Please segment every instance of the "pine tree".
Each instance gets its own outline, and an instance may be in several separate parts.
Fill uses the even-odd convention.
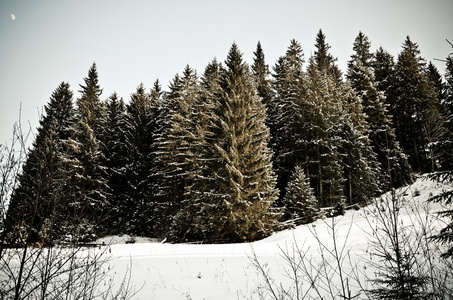
[[[429,111],[427,115],[424,119],[423,128],[428,144],[429,157],[431,161],[431,172],[438,170],[446,169],[447,162],[452,160],[453,136],[451,125],[451,115],[448,102],[448,84],[445,84],[441,75],[437,68],[430,62],[427,68],[427,74],[434,87],[436,95],[437,95],[438,103],[433,111]],[[448,76],[448,57],[447,59],[447,73],[445,77],[447,80]]]
[[[222,75],[220,81],[221,92],[215,98],[215,106],[209,127],[211,132],[207,138],[210,144],[214,168],[210,170],[210,177],[215,179],[217,183],[217,189],[210,194],[206,195],[210,205],[207,219],[205,219],[207,239],[212,241],[235,242],[256,240],[269,234],[273,229],[276,217],[271,206],[278,196],[271,164],[272,153],[268,147],[269,137],[269,130],[265,124],[265,107],[256,93],[247,64],[242,60],[242,56],[236,44],[233,44],[225,61],[226,69]]]
[[[301,115],[303,108],[300,102],[302,95],[304,80],[303,66],[304,58],[302,47],[297,41],[292,39],[284,57],[280,57],[274,68],[273,81],[273,89],[275,93],[275,97],[269,109],[269,120],[271,132],[271,143],[274,153],[274,167],[278,176],[277,183],[277,187],[280,191],[280,199],[276,204],[281,207],[280,200],[284,198],[289,179],[297,162],[303,160],[304,154],[301,143],[303,132],[302,127],[305,122]]]
[[[155,204],[153,201],[153,182],[150,174],[154,167],[154,150],[153,146],[154,138],[154,130],[153,126],[157,108],[157,105],[146,91],[144,85],[140,84],[132,95],[129,102],[126,106],[126,126],[125,135],[128,152],[128,158],[126,175],[129,187],[125,205],[124,214],[128,220],[126,226],[128,232],[132,234],[147,236],[152,236],[156,215],[154,214]]]
[[[152,219],[153,228],[152,233],[158,237],[165,238],[170,226],[169,200],[168,195],[166,195],[162,192],[168,184],[165,179],[165,174],[162,173],[163,167],[160,163],[158,157],[158,143],[167,127],[168,121],[166,102],[168,99],[168,92],[162,90],[159,79],[157,79],[154,83],[149,95],[151,100],[150,121],[148,124],[148,129],[150,133],[150,162],[147,180],[149,184],[149,192],[153,200],[152,202],[153,208],[148,215],[148,218]]]
[[[366,115],[366,121],[369,128],[369,139],[374,152],[377,154],[377,160],[379,163],[380,175],[379,182],[380,187],[386,190],[391,187],[395,188],[408,183],[410,180],[410,168],[405,155],[403,154],[395,135],[392,123],[385,100],[384,92],[378,90],[378,84],[375,80],[374,73],[371,67],[373,63],[374,56],[370,51],[371,44],[366,36],[361,31],[356,39],[353,47],[354,53],[348,63],[348,67],[347,78],[360,100],[363,110]]]
[[[444,102],[445,98],[444,91],[444,85],[443,81],[442,76],[436,66],[431,62],[430,61],[427,67],[427,75],[430,81],[433,83],[436,94],[438,99],[441,103]]]
[[[342,167],[344,172],[344,187],[345,195],[350,205],[354,204],[358,204],[362,205],[367,203],[371,198],[376,196],[381,191],[377,180],[379,172],[379,168],[376,160],[376,156],[370,144],[368,137],[368,130],[362,131],[354,123],[350,118],[343,118],[338,129],[337,137],[342,140],[339,150],[342,163]]]
[[[381,92],[383,92],[387,103],[390,107],[391,102],[394,97],[392,93],[395,79],[395,66],[394,57],[389,53],[381,47],[374,53],[374,59],[372,62],[372,68],[374,72],[375,80],[377,84],[377,89]]]
[[[307,73],[306,91],[303,97],[304,105],[302,111],[307,115],[302,118],[308,121],[304,140],[307,156],[305,163],[308,177],[309,176],[316,195],[321,206],[329,206],[344,205],[344,188],[343,167],[341,163],[340,149],[343,141],[337,138],[339,127],[342,123],[343,113],[343,107],[347,102],[345,98],[341,74],[334,62],[335,60],[328,51],[329,47],[325,40],[325,35],[321,31],[317,34],[315,55],[310,58]]]
[[[5,224],[9,242],[13,244],[23,242],[27,244],[34,243],[51,244],[60,238],[60,231],[57,224],[62,224],[67,216],[65,197],[67,190],[64,181],[67,175],[64,154],[65,149],[62,141],[68,138],[68,127],[73,114],[73,94],[68,84],[63,81],[52,94],[49,102],[45,107],[45,114],[41,119],[36,138],[29,152],[16,188],[12,195]],[[22,234],[22,240],[19,239]]]
[[[332,47],[326,42],[326,37],[322,30],[319,30],[316,37],[316,41],[315,46],[316,50],[314,52],[313,59],[314,59],[313,63],[318,69],[320,71],[331,77],[334,82],[342,82],[342,74],[340,68],[334,63],[338,60],[329,53],[329,49]]]
[[[287,192],[283,200],[284,210],[283,220],[292,220],[297,225],[311,223],[318,217],[320,212],[316,198],[303,169],[300,165],[297,165],[288,183]]]
[[[165,188],[161,192],[169,197],[167,201],[169,208],[168,212],[171,228],[170,239],[175,240],[191,240],[201,238],[194,232],[198,230],[191,224],[197,213],[196,204],[199,194],[195,182],[198,175],[203,166],[200,162],[204,155],[201,151],[203,147],[203,137],[205,118],[201,110],[200,101],[201,90],[196,72],[190,66],[186,66],[182,77],[177,76],[172,86],[177,88],[171,90],[167,104],[168,108],[167,116],[168,124],[159,141],[157,158],[166,182]]]
[[[351,60],[348,63],[348,70],[353,68],[356,62],[361,62],[363,66],[368,68],[371,67],[372,62],[375,56],[370,52],[371,43],[368,38],[364,33],[360,31],[354,42],[353,47],[354,52],[351,56]],[[348,71],[347,77],[350,79],[350,75]]]
[[[184,176],[185,181],[184,192],[180,208],[176,213],[173,221],[170,233],[170,239],[174,241],[186,242],[187,241],[220,241],[219,235],[214,236],[215,229],[212,220],[212,212],[217,210],[213,199],[217,194],[218,184],[218,180],[212,173],[217,167],[218,162],[213,156],[212,141],[208,140],[209,132],[208,127],[211,119],[213,118],[214,101],[220,92],[220,81],[221,75],[224,71],[221,63],[215,59],[207,65],[202,76],[199,88],[193,84],[197,91],[194,95],[193,103],[187,118],[186,139],[187,150],[185,156],[187,158],[186,169]],[[184,77],[189,78],[195,75],[190,72],[184,72],[188,75],[193,75]]]
[[[451,187],[438,195],[430,198],[429,202],[438,202],[451,206],[453,202],[453,169],[452,171],[453,157],[452,153],[453,147],[452,129],[453,119],[453,54],[451,54],[447,57],[446,64],[446,72],[445,76],[446,82],[444,88],[444,101],[442,104],[442,110],[446,120],[445,127],[449,130],[442,148],[445,152],[444,156],[441,161],[441,164],[444,170],[434,173],[430,177]],[[448,217],[450,220],[448,224],[436,235],[433,238],[439,242],[447,245],[448,248],[442,256],[453,258],[453,209],[448,208],[440,213],[441,216]]]
[[[127,170],[127,158],[128,151],[126,143],[126,108],[123,99],[118,97],[117,93],[113,93],[105,103],[106,109],[105,123],[103,127],[101,140],[103,146],[102,150],[105,161],[105,176],[109,190],[107,213],[106,217],[106,229],[112,233],[118,232],[119,233],[126,232],[125,224],[126,220],[125,213],[126,209],[124,201],[128,195],[128,187],[126,178]]]
[[[269,78],[270,74],[269,67],[265,61],[265,56],[260,42],[258,42],[256,50],[254,53],[254,62],[251,67],[254,78],[255,83],[258,94],[262,99],[263,103],[268,107],[271,103],[273,98],[271,86],[271,81]]]
[[[446,60],[446,68],[444,90],[444,100],[441,104],[441,110],[445,120],[445,124],[444,125],[447,130],[447,133],[442,148],[444,155],[441,159],[440,163],[443,170],[449,170],[453,169],[453,108],[453,56],[451,53]]]
[[[162,88],[160,84],[159,78],[158,80],[157,78],[153,84],[153,88],[151,90],[150,94],[151,98],[156,99],[160,99],[163,93]]]
[[[412,42],[408,36],[403,44],[403,48],[399,55],[395,70],[394,98],[390,104],[390,110],[394,118],[394,122],[396,130],[396,134],[404,151],[409,155],[409,162],[415,171],[429,171],[430,161],[428,157],[426,136],[422,130],[424,121],[429,112],[438,115],[437,107],[438,101],[433,84],[429,79],[426,72],[426,63],[421,56],[417,44]]]
[[[107,182],[104,176],[104,164],[105,160],[102,154],[101,134],[104,123],[104,107],[100,99],[102,89],[100,88],[96,64],[93,64],[89,70],[88,75],[84,80],[84,85],[81,85],[80,96],[77,100],[76,112],[71,129],[71,135],[66,144],[70,148],[68,159],[71,163],[71,180],[70,185],[73,190],[70,196],[69,206],[72,212],[73,224],[67,230],[73,232],[72,238],[76,241],[86,241],[94,238],[105,230],[104,225],[98,220],[102,220],[107,208],[107,198],[108,189]]]

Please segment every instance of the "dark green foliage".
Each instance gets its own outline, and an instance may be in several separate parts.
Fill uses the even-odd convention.
[[[440,150],[442,153],[439,163],[442,170],[449,170],[453,169],[453,54],[451,54],[446,58],[445,82],[443,86],[442,100],[440,110],[444,120],[444,128],[445,132],[443,138],[442,144],[440,146]]]
[[[427,75],[433,86],[438,100],[428,112],[424,118],[422,129],[426,140],[427,145],[428,157],[431,162],[431,166],[430,171],[433,172],[439,170],[446,169],[445,167],[452,158],[453,141],[453,134],[449,127],[450,125],[449,118],[450,118],[447,101],[447,93],[445,93],[445,86],[442,77],[436,67],[430,62],[426,70]]]
[[[70,161],[70,185],[72,190],[68,198],[70,198],[68,205],[72,221],[70,226],[66,230],[72,234],[71,239],[82,241],[93,239],[99,234],[106,230],[105,225],[100,222],[103,218],[108,205],[107,198],[108,188],[104,170],[104,165],[105,159],[102,152],[102,130],[104,123],[104,107],[101,102],[100,97],[102,90],[99,85],[98,75],[96,66],[94,63],[89,70],[88,75],[84,80],[85,85],[81,85],[80,96],[77,100],[77,105],[75,115],[70,129],[71,135],[65,144],[69,148],[68,157],[68,161]]]
[[[437,97],[440,102],[444,102],[445,98],[444,87],[442,76],[439,71],[436,67],[432,62],[429,62],[427,69],[427,75],[429,79],[433,84]]]
[[[105,120],[101,136],[103,157],[105,158],[104,166],[105,164],[104,174],[109,188],[108,193],[108,202],[106,210],[106,229],[111,233],[126,232],[125,224],[126,220],[124,213],[126,210],[124,199],[127,199],[129,190],[126,178],[128,158],[128,148],[126,144],[126,108],[123,99],[119,98],[117,94],[113,93],[105,103],[106,109]]]
[[[442,255],[449,258],[453,257],[453,209],[450,208],[453,203],[453,171],[449,170],[450,171],[442,171],[430,174],[430,178],[438,181],[450,187],[452,189],[446,190],[436,196],[434,196],[429,199],[430,202],[435,202],[442,203],[450,207],[439,213],[440,215],[449,219],[447,225],[443,228],[442,228],[438,234],[432,237],[435,240],[443,244],[448,245],[448,250]]]
[[[383,91],[379,91],[371,65],[375,62],[384,69],[376,71],[381,73],[381,77],[388,77],[392,74],[384,75],[386,69],[382,66],[386,63],[373,60],[374,56],[370,51],[370,43],[364,34],[360,32],[355,41],[353,49],[355,52],[348,63],[348,67],[347,78],[360,100],[369,130],[369,135],[370,143],[375,154],[376,152],[379,171],[375,172],[379,175],[379,187],[385,190],[401,186],[405,184],[409,183],[411,171],[405,155],[400,148],[394,132],[393,125],[388,110],[388,106],[385,102],[386,99]],[[382,60],[383,53],[378,55]]]
[[[289,181],[286,194],[283,200],[284,209],[283,220],[293,220],[294,224],[299,225],[313,222],[319,216],[320,210],[316,198],[303,169],[300,165],[296,167]]]
[[[392,93],[391,87],[393,87],[395,78],[395,66],[394,57],[389,53],[381,47],[375,52],[374,59],[372,62],[372,69],[373,69],[378,90],[384,93],[385,98],[388,105],[390,105],[392,97]]]
[[[345,180],[344,187],[345,196],[349,204],[366,204],[380,192],[378,179],[379,169],[377,165],[375,154],[370,145],[367,134],[361,131],[349,120],[344,120],[339,130],[338,136],[343,140],[340,146],[340,151],[342,159]]]
[[[334,206],[335,204],[344,202],[344,188],[343,167],[341,161],[341,153],[339,152],[342,140],[337,138],[338,126],[342,123],[343,111],[343,106],[345,99],[341,85],[336,79],[329,75],[327,71],[318,67],[312,57],[309,63],[306,90],[305,94],[303,98],[304,102],[301,110],[304,114],[302,118],[307,124],[305,125],[306,131],[303,141],[307,157],[303,162],[306,166],[306,170],[321,206]]]
[[[13,192],[6,220],[5,229],[8,234],[8,242],[14,244],[25,244],[36,243],[51,244],[60,237],[61,232],[54,224],[62,224],[68,215],[65,200],[65,195],[68,191],[64,183],[67,173],[67,166],[64,159],[64,146],[63,141],[68,138],[68,127],[73,113],[72,92],[67,83],[61,83],[53,93],[49,102],[45,107],[45,114],[41,119],[36,138],[24,164],[23,169],[18,181],[18,186]]]
[[[201,78],[188,66],[171,81],[168,92],[163,92],[157,80],[148,94],[143,84],[139,85],[127,104],[115,94],[103,102],[95,63],[90,69],[81,87],[76,109],[72,108],[72,94],[64,83],[53,93],[32,148],[24,165],[17,189],[13,192],[6,225],[12,241],[25,231],[29,240],[50,243],[57,238],[73,241],[88,241],[100,235],[121,233],[166,238],[172,241],[237,242],[257,240],[268,235],[278,227],[277,219],[296,219],[299,224],[314,221],[321,207],[341,213],[347,204],[365,203],[379,192],[407,184],[411,179],[411,166],[417,171],[450,171],[452,164],[453,76],[451,55],[447,59],[446,84],[433,64],[427,65],[421,57],[417,45],[407,38],[395,64],[392,55],[380,48],[372,55],[368,38],[361,31],[354,42],[345,82],[324,34],[320,29],[316,37],[316,49],[305,67],[302,46],[292,39],[285,54],[279,58],[273,68],[272,81],[262,47],[258,41],[251,68],[244,61],[237,45],[233,44],[223,65],[215,60],[208,64]],[[450,225],[437,238],[451,243]]]
[[[273,98],[271,86],[271,81],[269,78],[270,74],[269,67],[265,61],[265,56],[260,42],[258,42],[256,50],[254,53],[254,62],[251,68],[255,83],[258,95],[262,98],[263,103],[268,107],[270,106]]]
[[[394,118],[394,122],[396,131],[396,135],[401,144],[402,148],[409,157],[409,161],[413,169],[420,172],[425,171],[430,171],[431,162],[426,151],[427,147],[427,142],[426,135],[423,131],[423,123],[428,114],[433,114],[438,115],[438,101],[434,86],[427,76],[425,63],[424,59],[420,57],[420,52],[417,44],[412,42],[408,36],[403,44],[403,48],[398,57],[397,63],[395,67],[395,80],[389,98],[390,110]]]
[[[337,83],[342,81],[342,72],[335,63],[338,60],[332,56],[329,52],[330,46],[326,41],[326,36],[320,29],[316,37],[316,41],[315,45],[316,49],[313,56],[313,65],[315,65],[319,71],[323,72],[324,74],[329,76],[333,81]]]
[[[295,40],[291,40],[285,56],[279,58],[278,63],[274,66],[273,83],[273,88],[275,92],[275,97],[268,111],[269,116],[268,118],[272,135],[271,140],[271,145],[274,151],[274,168],[278,176],[277,185],[280,191],[280,199],[276,204],[281,207],[280,200],[284,197],[289,178],[294,170],[295,164],[303,159],[302,145],[300,145],[301,137],[304,133],[301,128],[304,124],[301,114],[302,112],[300,101],[303,89],[304,75],[302,69],[304,58],[303,51],[300,44]]]
[[[167,207],[166,218],[171,230],[170,236],[172,240],[193,240],[196,229],[188,220],[193,220],[199,211],[195,208],[199,194],[196,183],[199,174],[203,167],[201,160],[205,155],[203,145],[203,135],[206,122],[201,103],[201,90],[196,72],[187,65],[182,77],[176,76],[172,84],[171,90],[166,103],[167,110],[166,117],[167,123],[157,145],[157,159],[159,163],[161,178],[164,182],[159,193],[166,196],[165,204]]]
[[[137,88],[135,93],[131,94],[131,98],[129,102],[126,106],[126,126],[125,135],[128,152],[128,159],[126,169],[126,175],[128,186],[127,196],[124,200],[124,209],[123,213],[127,219],[126,227],[128,232],[134,234],[148,236],[152,235],[156,216],[153,211],[155,204],[153,201],[152,192],[153,183],[150,171],[154,166],[154,159],[153,142],[155,130],[155,117],[157,113],[157,99],[153,98],[146,92],[143,84],[140,84]]]

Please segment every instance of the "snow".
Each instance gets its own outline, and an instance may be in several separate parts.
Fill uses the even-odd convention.
[[[319,277],[318,285],[326,291],[332,287],[335,294],[341,286],[337,267],[339,262],[350,284],[353,296],[361,291],[353,277],[353,273],[363,277],[373,278],[375,271],[370,263],[373,259],[369,241],[373,238],[373,228],[377,223],[372,217],[376,206],[371,205],[359,210],[348,210],[344,216],[319,220],[313,223],[276,233],[265,239],[251,243],[229,244],[171,244],[155,239],[127,236],[109,236],[95,241],[101,246],[89,249],[105,253],[109,260],[103,268],[107,275],[106,280],[113,280],[115,290],[120,286],[122,279],[130,272],[130,285],[137,292],[132,299],[172,299],[176,300],[201,299],[260,299],[265,290],[265,282],[261,272],[256,266],[255,257],[276,287],[290,287],[293,283],[290,277],[291,269],[283,254],[291,256],[296,246],[303,259],[297,263],[306,264],[315,275],[320,270],[327,270],[328,275]],[[440,203],[427,204],[426,199],[451,187],[428,180],[426,176],[421,176],[410,186],[397,190],[396,194],[401,195],[403,206],[400,210],[400,224],[418,226],[416,222],[429,220],[429,225],[434,234],[446,225],[435,213],[446,209]],[[307,282],[307,278],[301,278],[303,291],[311,290],[313,298],[318,298]],[[341,256],[340,262],[333,257],[334,241]],[[369,281],[363,280],[362,284],[369,286]],[[387,193],[382,199],[389,198]]]
[[[108,245],[110,258],[109,265],[111,271],[120,275],[115,277],[118,281],[124,272],[131,269],[131,282],[138,292],[133,299],[259,299],[259,292],[264,282],[261,274],[253,264],[251,258],[255,254],[261,264],[268,270],[271,277],[278,283],[288,281],[285,271],[285,262],[281,252],[296,245],[316,264],[321,263],[322,247],[318,242],[318,238],[327,249],[333,249],[332,225],[334,225],[337,246],[349,255],[349,260],[343,263],[356,266],[368,256],[370,219],[365,218],[370,207],[356,211],[347,211],[344,216],[333,219],[318,220],[312,224],[300,226],[294,229],[279,232],[263,240],[251,243],[235,244],[170,244],[143,238],[135,238],[135,244],[125,243],[131,240],[130,236],[104,238],[98,242]],[[401,211],[401,222],[408,223],[414,220],[414,205],[424,206],[429,196],[434,195],[447,188],[420,176],[412,186],[397,191],[404,196],[406,208]],[[428,205],[434,219],[434,212],[442,209],[440,204]],[[436,230],[442,228],[442,224],[437,224]]]

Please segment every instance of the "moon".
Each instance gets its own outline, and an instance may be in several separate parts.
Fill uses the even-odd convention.
[[[11,14],[11,19],[14,21],[16,17],[15,16],[14,14]]]

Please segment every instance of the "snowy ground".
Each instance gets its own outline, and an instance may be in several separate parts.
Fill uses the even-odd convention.
[[[264,281],[262,275],[251,261],[254,253],[276,285],[292,283],[285,274],[288,269],[288,265],[282,255],[284,250],[291,254],[296,244],[305,255],[306,261],[318,266],[324,261],[331,261],[334,266],[336,264],[327,251],[333,250],[332,219],[319,220],[312,224],[300,226],[292,230],[286,230],[275,234],[261,241],[243,244],[204,245],[194,244],[169,244],[137,238],[134,244],[125,244],[129,237],[107,237],[100,241],[110,245],[109,255],[112,257],[109,263],[117,281],[125,271],[131,269],[131,282],[138,292],[133,299],[259,299],[259,293],[263,291]],[[373,270],[364,268],[364,261],[370,259],[368,238],[373,221],[367,215],[371,207],[356,211],[348,211],[344,216],[334,219],[337,248],[342,251],[344,269],[353,269],[356,273],[365,272],[369,276],[373,276]],[[407,209],[401,210],[402,222],[406,224],[414,222],[417,208],[424,207],[429,196],[439,193],[444,187],[421,176],[412,186],[398,190],[404,196]],[[439,204],[429,206],[431,213],[442,209]],[[440,229],[443,225],[437,221],[431,224],[434,230]],[[332,275],[333,285],[339,285],[338,275]],[[308,290],[308,283],[303,283],[302,290]],[[317,238],[322,241],[325,248],[318,243]],[[354,290],[354,285],[351,278],[351,286]]]

